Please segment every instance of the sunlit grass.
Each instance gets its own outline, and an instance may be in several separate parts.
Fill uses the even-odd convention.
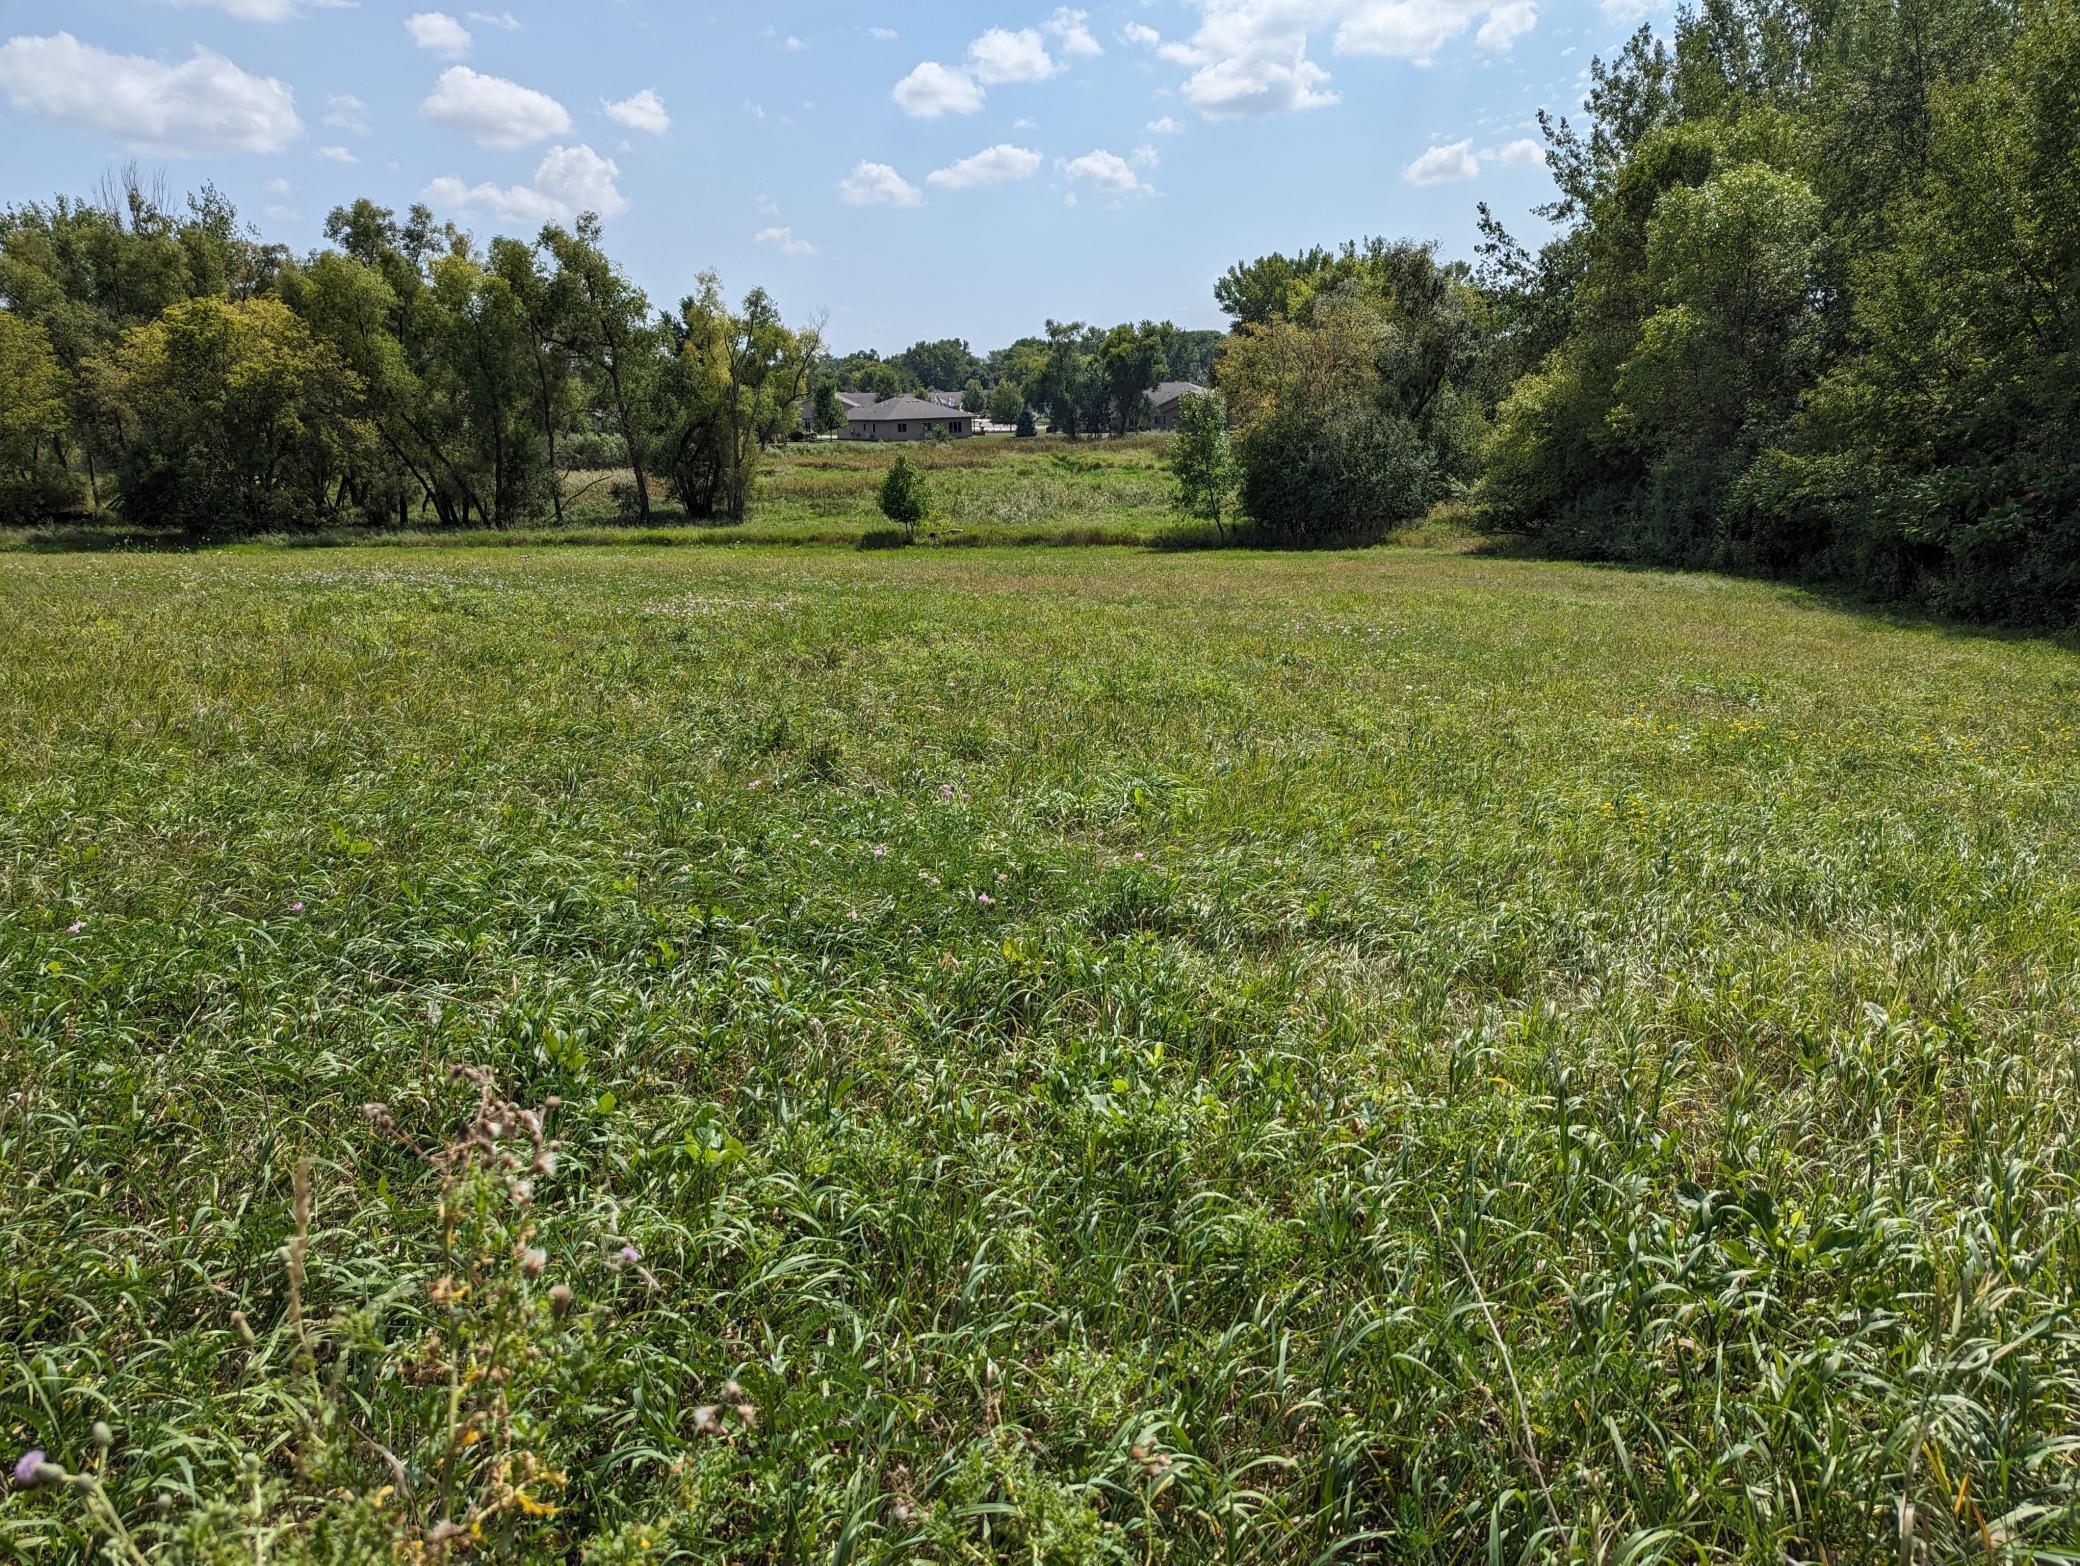
[[[572,549],[0,557],[0,1161],[0,1414],[8,1440],[102,1486],[0,1492],[0,1557],[78,1561],[110,1502],[146,1554],[238,1560],[371,1559],[1242,1561],[2067,1559],[2076,1537],[2080,851],[2072,648],[1863,616],[1757,583],[1398,550],[1307,557],[1099,550]],[[802,459],[773,503],[853,506],[856,477]],[[552,1100],[553,1169],[537,1173],[518,1115]],[[449,1156],[495,1123],[520,1167]]]

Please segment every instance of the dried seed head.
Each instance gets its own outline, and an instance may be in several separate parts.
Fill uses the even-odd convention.
[[[721,1390],[722,1400],[731,1404],[747,1401],[745,1391],[739,1382],[733,1378],[725,1382]]]
[[[229,1320],[243,1342],[250,1346],[255,1342],[256,1338],[245,1312],[241,1309],[233,1309]]]
[[[94,1444],[99,1448],[106,1449],[112,1446],[114,1438],[113,1430],[106,1422],[98,1420],[92,1424],[90,1433]]]
[[[705,1435],[720,1433],[719,1407],[712,1405],[701,1405],[692,1410],[692,1420],[696,1433]]]
[[[521,1260],[521,1269],[523,1276],[531,1280],[539,1277],[545,1269],[547,1260],[545,1251],[539,1248],[528,1248],[523,1253]]]
[[[757,1410],[754,1405],[746,1402],[734,1405],[732,1410],[741,1426],[748,1431],[756,1427],[757,1419]]]
[[[549,1294],[553,1317],[559,1321],[565,1318],[572,1308],[574,1301],[572,1290],[566,1284],[559,1284],[552,1287]]]

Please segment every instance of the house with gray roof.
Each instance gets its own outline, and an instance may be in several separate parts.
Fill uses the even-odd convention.
[[[920,398],[903,396],[885,399],[848,409],[845,439],[877,441],[922,441],[942,434],[959,439],[973,435],[979,417]]]
[[[1184,398],[1206,394],[1209,389],[1196,383],[1181,381],[1163,382],[1144,394],[1151,405],[1155,430],[1173,431],[1177,428],[1179,410]]]

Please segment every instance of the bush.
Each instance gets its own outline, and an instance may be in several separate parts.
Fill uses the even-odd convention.
[[[1033,412],[1030,408],[1022,408],[1017,417],[1015,432],[1016,438],[1034,438],[1037,434],[1037,428]]]
[[[580,431],[565,436],[559,445],[558,454],[564,466],[571,470],[599,470],[623,468],[630,464],[626,440],[618,432]]]
[[[924,476],[907,453],[899,453],[883,481],[878,494],[878,505],[884,516],[903,527],[907,534],[913,535],[917,526],[930,511],[930,491]]]
[[[1422,515],[1442,491],[1434,455],[1408,421],[1354,402],[1337,409],[1320,423],[1294,410],[1279,411],[1254,428],[1237,445],[1242,474],[1241,501],[1260,543],[1297,546],[1373,541],[1397,525]]]

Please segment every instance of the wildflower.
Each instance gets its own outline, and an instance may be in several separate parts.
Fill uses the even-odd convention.
[[[887,854],[887,849],[885,845],[875,845],[872,850],[872,854],[874,858],[879,859],[885,858]]]
[[[977,903],[986,907],[995,905],[996,899],[988,893],[979,893],[977,896]]]
[[[625,1262],[632,1265],[640,1261],[641,1253],[636,1245],[629,1243],[622,1247],[619,1254]]]
[[[762,788],[763,784],[762,780],[756,779],[752,779],[748,786],[750,790],[756,791]]]
[[[545,1251],[539,1248],[528,1248],[523,1253],[521,1260],[521,1269],[523,1276],[529,1279],[538,1278],[545,1270],[547,1258]]]
[[[574,1299],[573,1292],[567,1285],[557,1284],[549,1292],[549,1296],[553,1317],[560,1321],[567,1315],[572,1307]]]
[[[955,797],[955,789],[952,783],[942,785],[940,792],[942,799],[951,800]]]
[[[85,926],[84,920],[77,920],[68,926],[65,933],[69,935],[76,935],[82,932]]]
[[[293,914],[301,914],[305,911],[306,905],[302,900],[298,900],[291,903],[289,911]]]
[[[1007,884],[1010,878],[1007,873],[999,872],[995,877],[996,884],[1001,885]]]
[[[105,1449],[113,1444],[114,1437],[112,1429],[106,1422],[98,1420],[92,1424],[90,1431],[91,1438],[97,1447]]]
[[[41,1449],[31,1449],[22,1456],[14,1467],[13,1476],[16,1486],[29,1487],[39,1484],[42,1471],[46,1464],[46,1455]]]
[[[715,1434],[720,1432],[719,1407],[715,1405],[702,1405],[695,1408],[692,1413],[693,1424],[697,1433],[704,1434]]]
[[[1147,860],[1145,852],[1138,851],[1133,854],[1134,860],[1138,862]]]

